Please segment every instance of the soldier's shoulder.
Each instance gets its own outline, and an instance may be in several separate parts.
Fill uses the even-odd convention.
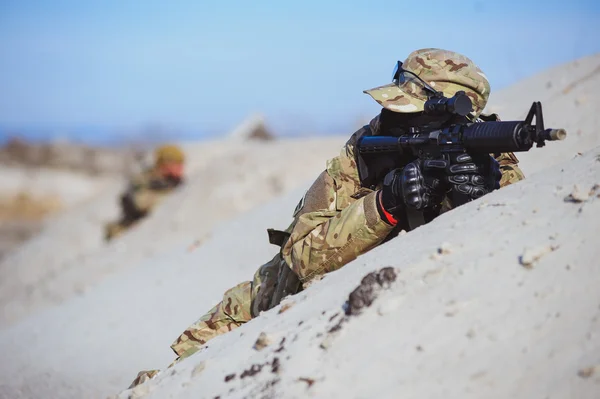
[[[513,184],[525,179],[525,176],[521,169],[515,164],[510,164],[501,167],[502,177],[500,183],[500,187],[504,187],[508,185]]]
[[[481,113],[478,118],[485,122],[502,121],[497,113],[488,113],[490,114],[485,113]]]
[[[159,181],[165,180],[153,170],[149,169],[138,173],[130,177],[129,181],[130,185],[136,189],[151,189],[153,185],[156,185],[156,182],[161,182]]]
[[[356,159],[357,146],[360,138],[368,134],[368,130],[363,127],[353,134],[347,142],[346,142],[337,156],[327,161],[327,165],[326,169],[329,174],[334,180],[349,181],[349,180],[359,182]]]
[[[356,147],[358,143],[362,137],[374,135],[378,131],[379,123],[379,116],[377,116],[371,120],[369,124],[363,126],[353,133],[345,144],[344,148],[347,155],[353,155]]]
[[[496,160],[500,165],[501,166],[518,165],[519,161],[515,154],[511,152],[495,154],[494,155]]]

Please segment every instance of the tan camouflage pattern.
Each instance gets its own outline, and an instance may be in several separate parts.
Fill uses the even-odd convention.
[[[318,179],[307,194],[315,192],[326,193],[318,195],[328,199],[328,206],[303,212],[297,216],[289,239],[282,249],[282,254],[286,262],[298,276],[303,283],[309,282],[312,278],[337,269],[378,244],[392,231],[393,227],[381,220],[376,204],[377,193],[361,186],[354,154],[354,144],[349,142],[342,150],[340,155],[327,163],[326,179]]]
[[[261,285],[261,275],[257,269],[252,282],[243,282],[225,292],[223,299],[208,312],[191,325],[172,343],[171,348],[178,356],[175,361],[168,366],[169,368],[200,350],[207,341],[219,335],[230,331],[240,326],[244,323],[252,319],[251,309],[252,301],[256,296]],[[132,388],[152,378],[157,374],[159,370],[146,370],[139,373],[129,388]]]
[[[353,136],[342,150],[339,156],[328,162],[327,173],[331,178],[324,187],[311,187],[310,191],[323,190],[328,193],[330,203],[327,209],[321,209],[301,214],[296,220],[289,239],[282,251],[285,260],[304,283],[319,275],[338,269],[375,246],[385,239],[393,228],[380,219],[375,202],[377,193],[360,186],[357,168],[354,159],[354,145],[359,136]],[[525,178],[517,165],[518,160],[513,153],[497,156],[502,174],[501,187],[514,183]],[[316,181],[323,186],[323,180]]]
[[[403,64],[404,69],[413,72],[429,84],[436,90],[443,92],[446,97],[451,97],[458,91],[464,91],[470,98],[473,104],[473,115],[478,116],[487,104],[490,92],[490,85],[487,78],[476,64],[465,56],[455,52],[432,48],[413,51],[406,59]],[[385,108],[395,112],[408,113],[423,111],[427,95],[422,83],[410,74],[405,74],[406,81],[398,85],[393,83],[363,91]]]
[[[133,202],[137,209],[145,213],[149,212],[159,204],[166,196],[171,190],[155,190],[147,188],[144,188],[136,190],[132,193],[133,195]]]
[[[151,379],[157,375],[159,371],[160,370],[143,370],[145,371],[140,371],[128,388],[129,389],[131,389],[138,385],[143,383]]]
[[[183,151],[179,146],[171,144],[165,144],[155,149],[154,153],[155,165],[160,165],[168,162],[185,163],[185,155]]]
[[[166,196],[176,187],[171,187],[164,189],[155,189],[150,185],[154,182],[160,182],[164,180],[160,175],[158,175],[155,169],[150,169],[133,177],[129,183],[129,187],[123,195],[131,199],[134,206],[140,213],[144,215],[148,213],[167,197]],[[104,228],[105,239],[110,240],[116,238],[135,225],[139,219],[138,215],[132,218],[123,208],[121,218],[117,221],[106,224]]]
[[[132,196],[136,208],[143,212],[149,212],[165,198],[175,187],[172,187],[164,189],[156,189],[152,188],[152,183],[161,183],[166,180],[157,173],[156,169],[152,169],[134,177],[130,183],[130,187],[128,191]]]
[[[354,146],[357,136],[353,136],[342,150],[340,155],[327,163],[326,177],[320,176],[308,191],[305,207],[297,216],[292,226],[290,238],[282,250],[284,258],[301,280],[305,283],[320,275],[336,270],[377,245],[387,237],[394,228],[381,220],[375,202],[377,192],[361,187],[354,159]],[[226,291],[222,301],[185,330],[170,347],[181,359],[197,351],[209,340],[218,335],[238,327],[252,318],[251,305],[261,284],[261,275],[257,270],[252,281],[244,282]],[[517,165],[518,159],[510,152],[497,157],[502,169],[502,187],[525,178]]]
[[[383,241],[394,228],[381,219],[375,203],[378,192],[361,187],[354,155],[357,140],[369,130],[362,128],[350,138],[338,156],[327,162],[327,168],[314,182],[301,202],[303,206],[295,211],[295,220],[286,231],[292,232],[290,238],[281,250],[286,262],[305,285],[324,274],[338,269]],[[255,272],[253,280],[241,283],[225,292],[223,300],[183,332],[171,346],[178,357],[172,365],[198,351],[211,339],[240,326],[252,318],[252,304],[262,283],[260,269]],[[524,176],[517,165],[518,160],[511,152],[496,157],[500,164],[502,173],[501,187],[523,180]],[[155,375],[155,369],[147,375],[141,373],[137,376],[142,382]],[[447,205],[445,211],[451,208]]]
[[[104,230],[104,235],[106,240],[111,240],[120,236],[135,225],[135,222],[131,223],[126,223],[122,220],[118,221],[112,222],[105,225]]]
[[[502,173],[502,177],[500,183],[501,188],[525,179],[525,175],[519,167],[517,157],[512,153],[503,153],[494,158],[500,163],[500,169]]]
[[[220,302],[188,328],[174,341],[171,347],[176,354],[180,357],[187,357],[201,348],[207,341],[216,336],[234,329],[251,319],[252,287],[252,282],[248,281],[240,284],[226,291],[221,302]]]

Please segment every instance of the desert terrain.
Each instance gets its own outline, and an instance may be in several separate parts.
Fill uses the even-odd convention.
[[[447,213],[432,222],[376,248],[236,330],[210,341],[208,347],[170,369],[166,368],[175,357],[168,346],[190,324],[221,299],[224,290],[251,277],[255,270],[278,250],[268,243],[266,228],[287,228],[295,205],[329,158],[335,157],[351,132],[326,137],[251,139],[237,130],[221,140],[181,143],[189,159],[187,183],[130,232],[108,245],[102,241],[102,225],[118,215],[116,196],[124,188],[126,172],[107,172],[92,179],[52,167],[24,180],[22,166],[2,167],[18,198],[42,198],[41,204],[58,204],[34,217],[42,220],[24,241],[6,251],[0,260],[0,398],[242,398],[247,397],[444,398],[597,398],[600,391],[600,250],[600,150],[599,121],[600,54],[552,68],[492,94],[487,111],[498,112],[503,120],[523,118],[534,100],[543,102],[546,127],[566,128],[568,139],[517,155],[527,179]],[[165,369],[154,379],[131,390],[125,390],[140,369]],[[55,189],[22,194],[23,181],[36,181]],[[349,297],[355,290],[369,292],[372,306],[361,306]],[[381,284],[369,285],[368,273],[381,274]]]

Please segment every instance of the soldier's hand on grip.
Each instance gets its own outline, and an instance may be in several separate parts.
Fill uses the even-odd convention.
[[[502,176],[498,162],[491,156],[485,155],[475,159],[466,153],[453,156],[449,161],[444,161],[448,164],[446,168],[446,181],[454,191],[466,197],[471,200],[476,199],[496,189],[500,188],[500,180]]]
[[[441,186],[440,172],[431,167],[430,162],[436,161],[424,160],[415,160],[401,169],[396,169],[389,172],[384,178],[381,199],[382,204],[386,211],[395,216],[405,209],[410,208],[417,210],[422,210],[439,206],[444,193]]]

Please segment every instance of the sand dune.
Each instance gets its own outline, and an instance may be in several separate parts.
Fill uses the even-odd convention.
[[[600,54],[596,54],[556,67],[497,92],[492,93],[487,111],[498,112],[502,120],[524,119],[533,101],[542,101],[545,127],[564,128],[568,133],[568,139],[557,145],[547,145],[543,150],[535,148],[528,152],[517,155],[526,174],[539,171],[547,167],[570,159],[600,144],[598,129],[600,125],[600,116],[597,110],[600,103]]]
[[[0,262],[0,302],[2,309],[0,324],[5,326],[38,309],[58,304],[85,291],[108,275],[134,266],[139,262],[179,245],[191,245],[199,240],[203,242],[217,224],[266,201],[275,196],[283,194],[303,184],[306,189],[312,177],[319,173],[323,166],[323,160],[337,155],[345,138],[328,138],[307,140],[291,139],[265,143],[226,141],[186,146],[190,160],[190,174],[187,185],[171,196],[146,220],[120,239],[108,245],[102,241],[102,223],[118,217],[117,196],[122,184],[114,186],[93,200],[56,217],[43,233],[23,245]]]
[[[208,347],[146,383],[122,393],[118,398],[212,398],[216,397],[317,398],[398,398],[442,397],[447,398],[530,398],[535,397],[596,398],[600,389],[600,263],[596,237],[600,234],[600,147],[579,158],[532,176],[526,184],[515,184],[442,216],[436,221],[377,248],[287,300],[289,308],[276,307],[238,329],[209,341]],[[382,287],[375,282],[371,292],[362,277],[385,268],[393,270]],[[376,298],[370,307],[348,297],[358,287],[363,286],[363,297]],[[253,348],[262,332],[271,344],[259,351]],[[573,182],[579,186],[579,192],[573,194]]]
[[[552,69],[496,94],[491,103],[505,120],[522,117],[534,99],[543,101],[547,126],[568,128],[568,140],[520,155],[527,180],[449,213],[433,222],[370,252],[291,299],[296,305],[280,315],[277,308],[237,330],[212,341],[208,348],[133,392],[124,392],[120,397],[308,397],[546,397],[592,397],[599,387],[600,342],[598,338],[598,246],[598,190],[590,195],[593,184],[600,184],[598,121],[594,107],[598,102],[592,89],[600,80],[596,75],[578,84],[600,64],[597,56]],[[277,250],[267,243],[266,227],[286,227],[300,195],[348,137],[297,139],[248,144],[227,140],[185,146],[191,158],[189,184],[170,197],[151,217],[128,234],[106,247],[101,240],[101,223],[117,215],[115,200],[120,183],[93,200],[54,218],[44,231],[0,263],[0,354],[0,398],[61,398],[104,397],[124,389],[140,369],[165,368],[174,357],[168,347],[179,332],[219,300],[224,289],[251,277],[254,270]],[[389,266],[396,268],[397,278],[361,316],[342,316],[345,300],[366,273]],[[564,202],[576,183],[590,197],[582,203]],[[269,335],[274,344],[259,352],[251,348],[261,331]],[[528,269],[519,264],[519,256],[534,257],[544,255]],[[562,83],[546,97],[543,91],[548,79]],[[254,376],[240,375],[254,365],[265,365]],[[446,240],[452,253],[433,256]],[[327,332],[344,317],[340,331],[334,334]],[[584,94],[589,102],[574,102]],[[595,148],[583,157],[576,154]]]

